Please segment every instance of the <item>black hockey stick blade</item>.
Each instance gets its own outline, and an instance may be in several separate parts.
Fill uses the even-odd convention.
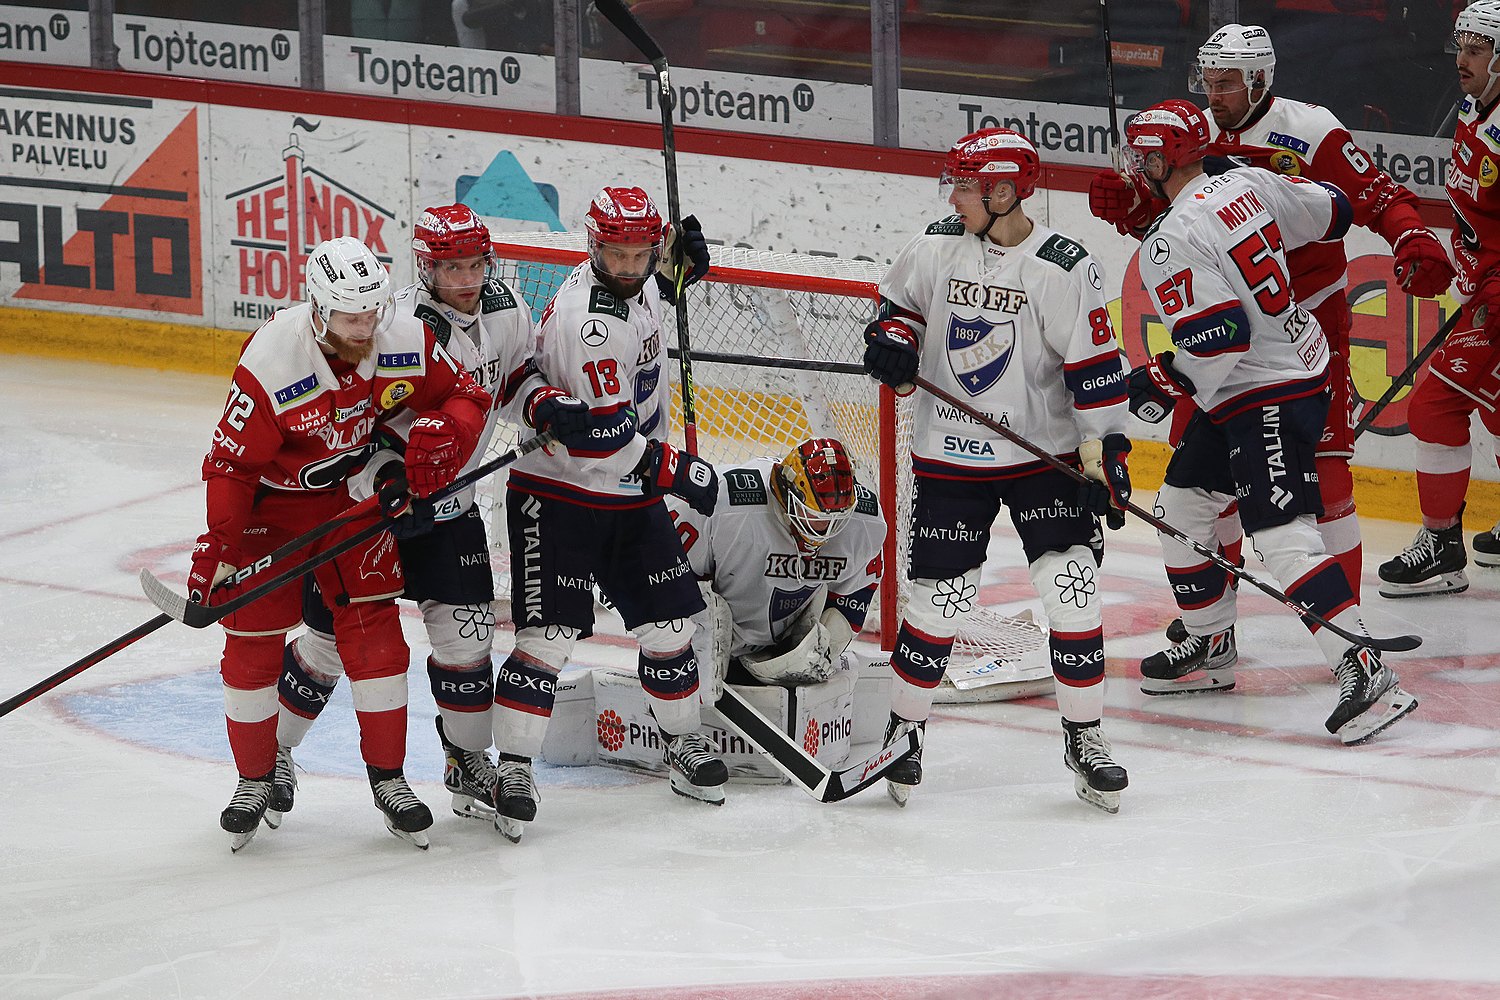
[[[1355,440],[1368,429],[1402,389],[1413,382],[1420,368],[1435,351],[1440,348],[1455,328],[1462,313],[1461,310],[1452,315],[1439,329],[1432,338],[1414,357],[1403,372],[1393,379],[1387,389],[1358,422],[1352,433]]]
[[[595,0],[595,6],[604,17],[612,24],[660,71],[666,69],[667,63],[665,56],[660,47],[645,30],[639,21],[622,0]]]
[[[191,627],[204,628],[217,622],[240,608],[262,598],[387,529],[393,521],[388,517],[382,517],[370,525],[322,552],[286,569],[249,590],[217,605],[198,604],[187,599],[145,569],[141,571],[139,578],[145,595],[165,613]],[[456,478],[452,483],[426,498],[435,503],[457,494],[472,484],[537,449],[556,441],[550,432],[534,436],[501,455]],[[281,547],[228,579],[237,582],[258,576],[278,558],[289,553],[291,546],[301,547],[315,533],[311,533]],[[319,537],[365,513],[347,513],[314,530]]]
[[[921,746],[919,731],[914,730],[855,766],[836,771],[826,767],[730,687],[726,687],[723,694],[713,707],[728,721],[760,752],[796,785],[821,802],[834,802],[849,797],[879,779],[893,766],[917,751]]]

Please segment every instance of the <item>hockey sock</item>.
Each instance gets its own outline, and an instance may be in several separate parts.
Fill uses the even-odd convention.
[[[1418,441],[1416,459],[1418,492],[1423,526],[1433,530],[1450,527],[1457,522],[1466,494],[1470,476],[1471,450],[1469,444],[1455,446]]]
[[[1324,543],[1325,550],[1337,560],[1344,572],[1356,602],[1361,596],[1362,544],[1359,524],[1355,508],[1352,477],[1347,459],[1340,457],[1320,457],[1316,461],[1324,513],[1318,520],[1318,529]]]
[[[236,766],[242,776],[257,777],[274,769],[277,751],[277,689],[273,686],[247,690],[229,687],[226,683],[224,690],[227,735]]]
[[[430,656],[426,662],[432,693],[443,721],[444,733],[449,741],[466,750],[481,751],[488,749],[491,742],[491,726],[490,711],[495,696],[491,660],[487,657],[472,663],[446,666]]]
[[[697,694],[699,686],[698,665],[692,647],[688,645],[680,650],[665,654],[648,652],[643,648],[640,652],[638,662],[638,674],[650,708],[660,729],[673,736],[697,730],[701,722]]]
[[[1102,626],[1083,632],[1062,632],[1054,629],[1049,632],[1049,645],[1053,674],[1056,681],[1055,694],[1062,717],[1073,722],[1095,721],[1101,717],[1103,710],[1103,684],[1105,663]]]
[[[953,644],[953,636],[939,637],[926,634],[903,620],[891,656],[894,679],[891,698],[892,712],[901,718],[911,721],[924,721],[930,713],[934,692],[946,671]]]
[[[292,747],[299,746],[312,724],[327,704],[337,682],[337,677],[327,678],[315,677],[307,665],[303,663],[294,643],[287,646],[283,655],[283,664],[277,687],[280,708],[276,738],[281,745]]]
[[[494,683],[492,726],[495,747],[501,752],[527,758],[538,757],[554,705],[557,672],[516,652],[512,652],[499,666]]]
[[[351,693],[359,725],[361,755],[367,765],[382,769],[401,769],[406,755],[407,706],[407,680],[404,673],[390,676],[351,679]]]

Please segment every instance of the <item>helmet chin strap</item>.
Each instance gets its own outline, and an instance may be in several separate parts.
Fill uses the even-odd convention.
[[[995,212],[990,205],[991,194],[983,195],[982,202],[989,214],[989,220],[981,235],[985,237],[991,236],[991,231],[998,221],[1011,215],[1020,205],[1021,201],[1020,197],[1015,198],[1012,205],[1005,212]]]
[[[317,344],[328,352],[336,352],[335,348],[329,342],[327,338],[329,330],[323,321],[321,312],[314,301],[312,312],[312,324],[314,332],[314,339]]]

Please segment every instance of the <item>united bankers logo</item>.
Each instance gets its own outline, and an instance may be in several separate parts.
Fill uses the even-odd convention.
[[[970,396],[978,396],[997,382],[1005,371],[1013,354],[1015,337],[1015,324],[1009,320],[997,325],[982,318],[964,319],[954,314],[950,319],[948,331],[948,355],[950,366],[958,382]]]
[[[304,269],[308,255],[321,241],[341,236],[352,236],[365,243],[388,268],[393,260],[391,245],[398,238],[394,213],[358,192],[359,178],[334,177],[307,163],[295,130],[282,153],[281,171],[226,196],[234,211],[233,263],[239,278],[238,296],[233,305],[233,315],[259,321],[269,317],[275,309],[299,302],[305,297]],[[297,117],[293,127],[315,132],[318,125]]]

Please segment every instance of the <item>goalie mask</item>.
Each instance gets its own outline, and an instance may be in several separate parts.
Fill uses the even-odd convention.
[[[625,296],[638,293],[648,277],[655,273],[661,255],[664,233],[662,217],[649,196],[639,187],[606,187],[594,198],[585,217],[589,253],[594,272],[614,291]]]
[[[855,500],[855,481],[852,463],[842,443],[833,438],[814,438],[797,445],[773,470],[772,490],[800,547],[806,550],[816,550],[836,535],[853,515]]]
[[[495,262],[489,230],[476,213],[466,205],[456,204],[426,209],[414,226],[412,245],[419,280],[431,295],[464,312],[473,312],[484,283],[495,275]],[[445,262],[474,261],[483,260],[483,269],[472,267],[457,269],[454,264]],[[475,301],[452,302],[452,297]]]
[[[305,269],[305,279],[310,300],[319,322],[314,324],[315,337],[321,345],[327,346],[326,336],[331,318],[335,312],[356,315],[376,311],[376,330],[383,329],[391,315],[392,295],[389,274],[385,267],[362,242],[350,235],[321,242],[309,257]]]

